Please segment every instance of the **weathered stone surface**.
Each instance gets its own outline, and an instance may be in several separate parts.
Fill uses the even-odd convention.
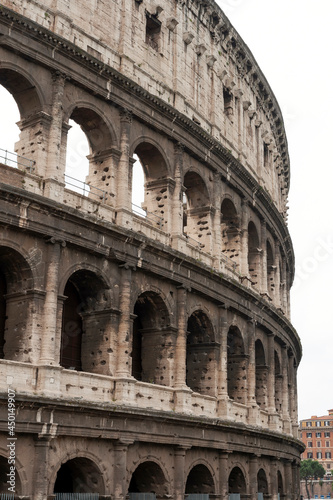
[[[8,419],[7,389],[16,391],[16,494],[42,500],[57,492],[94,493],[121,500],[129,493],[150,493],[179,500],[186,494],[206,494],[227,499],[229,493],[240,493],[243,498],[257,499],[257,493],[296,500],[299,458],[302,445],[297,439],[297,403],[296,374],[302,351],[299,339],[289,320],[289,292],[294,272],[294,255],[286,223],[286,204],[289,185],[289,159],[281,113],[274,96],[248,48],[213,0],[166,1],[162,4],[137,0],[45,1],[3,1],[0,11],[0,83],[11,92],[20,109],[20,137],[15,150],[25,158],[16,166],[0,165],[0,353],[1,379],[0,492],[6,492]],[[70,118],[80,125],[90,145],[88,190],[81,195],[66,186],[66,151]],[[131,205],[132,171],[136,154],[144,168],[146,217],[137,215]]]

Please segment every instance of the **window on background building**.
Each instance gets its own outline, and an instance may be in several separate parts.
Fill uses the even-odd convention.
[[[321,422],[320,421],[316,421],[316,424],[314,424],[318,427],[322,426],[321,425]]]
[[[324,421],[324,426],[329,426],[330,424],[330,422],[328,421]]]
[[[321,432],[316,432],[316,437],[319,438],[321,437]]]
[[[331,465],[329,462],[326,466],[327,469],[331,469]]]
[[[326,441],[325,445],[326,447],[330,447],[330,442],[328,441]]]
[[[317,448],[320,448],[321,446],[321,442],[319,441],[317,441]]]
[[[308,460],[310,457],[312,460],[313,456],[313,453],[312,452],[308,452],[307,455]]]
[[[330,432],[325,432],[324,435],[325,438],[329,438],[330,436]]]
[[[317,460],[318,459],[322,459],[322,452],[317,452],[316,455]]]
[[[312,425],[312,423],[310,422],[306,422],[306,426],[309,427],[313,426]]]
[[[325,452],[325,458],[331,458],[331,452]]]
[[[312,447],[312,441],[309,441],[307,445],[308,448]]]
[[[312,433],[310,432],[309,431],[306,435],[307,438],[311,438],[312,437]]]

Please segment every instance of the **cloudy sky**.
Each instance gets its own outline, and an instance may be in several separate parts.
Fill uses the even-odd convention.
[[[251,50],[270,84],[280,104],[284,118],[288,139],[291,162],[291,187],[289,199],[289,227],[293,241],[296,257],[296,277],[292,292],[292,321],[301,338],[303,346],[303,357],[299,370],[298,382],[299,398],[299,419],[308,418],[313,415],[325,415],[328,409],[333,408],[332,383],[333,329],[331,315],[333,308],[330,281],[333,277],[333,225],[330,219],[332,212],[332,199],[333,171],[330,149],[333,139],[332,54],[332,44],[333,0],[219,0],[219,4]],[[10,104],[10,98],[0,89],[0,110],[11,118],[10,122],[0,119],[0,147],[13,151],[18,130],[14,123],[20,119],[16,106]],[[74,177],[76,162],[85,150],[86,142],[78,137],[76,150],[70,151]]]
[[[289,198],[289,229],[293,240],[296,257],[296,276],[292,292],[292,321],[298,332],[303,344],[303,358],[298,372],[299,419],[328,414],[327,410],[333,408],[332,374],[333,342],[333,328],[332,324],[333,298],[330,282],[333,277],[333,234],[332,209],[333,169],[330,148],[333,143],[332,43],[333,0],[218,0],[219,4],[254,55],[275,94],[283,113],[288,140],[291,163],[291,186]]]

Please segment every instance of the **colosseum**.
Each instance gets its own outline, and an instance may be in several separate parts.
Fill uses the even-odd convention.
[[[249,49],[214,0],[33,0],[2,0],[0,10],[0,84],[12,94],[20,114],[20,135],[10,161],[7,151],[0,151],[0,349],[1,383],[0,492],[28,500],[62,499],[149,500],[240,500],[296,500],[299,496],[299,459],[303,446],[298,439],[296,372],[301,358],[301,342],[290,321],[289,295],[294,273],[294,253],[287,225],[287,200],[290,176],[288,149],[281,111],[273,93]],[[81,127],[89,144],[89,172],[78,190],[66,160],[67,138],[72,122]],[[134,164],[141,166],[144,176],[144,200],[139,210],[132,202]]]

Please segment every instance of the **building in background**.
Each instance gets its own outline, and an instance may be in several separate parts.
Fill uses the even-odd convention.
[[[330,476],[333,469],[333,409],[328,411],[328,415],[317,417],[319,416],[313,416],[308,419],[300,420],[300,437],[306,448],[301,456],[302,459],[313,459],[321,463]]]
[[[65,493],[65,500],[101,497],[105,500],[201,499],[297,499],[299,495],[299,463],[303,446],[298,437],[296,372],[301,358],[301,342],[290,321],[290,291],[294,274],[294,254],[287,224],[287,202],[290,174],[287,140],[280,108],[271,89],[249,49],[214,0],[86,0],[3,0],[0,11],[0,82],[13,96],[20,112],[20,135],[14,155],[4,153],[0,167],[0,492],[8,492],[7,478],[14,476],[15,493],[26,500],[46,500]],[[74,179],[65,160],[70,119],[80,125],[89,143],[89,173],[84,183]],[[132,206],[132,173],[135,160],[141,163],[145,179],[143,211]],[[16,464],[8,464],[9,452]],[[12,119],[2,112],[1,120]]]

